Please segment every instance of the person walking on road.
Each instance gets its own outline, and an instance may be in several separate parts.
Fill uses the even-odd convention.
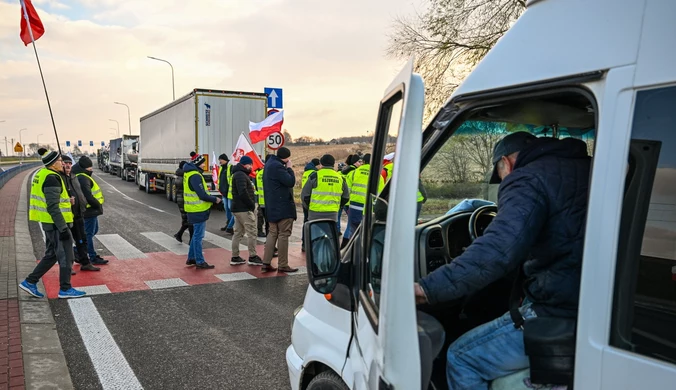
[[[87,239],[88,255],[91,263],[97,265],[106,265],[108,261],[99,256],[96,251],[93,240],[99,229],[98,216],[103,214],[104,197],[100,187],[92,177],[93,169],[93,165],[91,159],[86,156],[82,156],[79,160],[77,166],[74,167],[74,172],[77,177],[83,193],[87,201],[86,210],[84,214],[84,222]]]
[[[288,240],[291,235],[294,222],[297,218],[296,207],[293,195],[293,189],[296,180],[290,159],[291,154],[288,148],[280,147],[276,156],[271,156],[265,166],[265,171],[263,177],[263,183],[265,190],[266,215],[270,226],[269,234],[266,241],[262,272],[268,272],[276,270],[271,264],[276,244],[279,250],[278,267],[278,272],[296,272],[298,268],[291,268],[288,263]]]
[[[188,222],[193,225],[193,236],[190,242],[187,265],[196,265],[196,269],[213,269],[215,265],[211,265],[206,262],[202,250],[202,242],[205,235],[206,222],[209,218],[211,207],[213,203],[217,204],[221,202],[220,198],[209,195],[206,190],[207,186],[206,182],[202,174],[206,162],[205,158],[201,155],[191,152],[192,161],[184,165],[183,189],[184,193],[184,208],[188,216]]]
[[[304,204],[309,210],[308,217],[308,221],[320,219],[331,219],[336,220],[339,212],[343,206],[349,202],[350,194],[346,183],[341,174],[334,170],[335,158],[328,154],[321,157],[321,164],[322,168],[311,174],[302,190],[301,197]]]
[[[220,166],[218,172],[218,177],[219,191],[223,197],[224,207],[226,214],[226,226],[225,226],[219,230],[224,231],[227,233],[234,234],[234,229],[235,219],[232,213],[232,194],[231,189],[232,171],[233,165],[229,164],[229,157],[225,154],[221,154],[219,157]]]
[[[233,199],[232,202],[232,211],[235,217],[234,234],[232,241],[232,257],[230,263],[232,265],[240,265],[246,262],[239,256],[240,252],[239,247],[240,242],[246,231],[249,256],[248,261],[248,265],[263,265],[262,259],[257,255],[256,248],[256,225],[255,204],[256,195],[253,184],[249,177],[253,166],[253,160],[247,156],[243,156],[237,165],[232,169],[233,175],[231,182]]]
[[[321,168],[321,164],[319,158],[314,158],[309,162],[305,166],[301,181],[301,192],[305,185],[310,175],[311,174],[317,172],[317,170]],[[308,210],[306,206],[302,203],[303,215],[303,223],[308,222]],[[301,251],[305,252],[304,228],[301,234]]]
[[[65,175],[73,190],[74,203],[72,209],[74,218],[71,230],[75,246],[75,251],[74,262],[80,264],[80,271],[100,271],[100,268],[93,266],[90,262],[88,255],[87,237],[85,232],[84,215],[86,211],[87,200],[83,193],[78,179],[72,171],[73,160],[69,155],[62,156]]]
[[[175,172],[176,178],[176,195],[177,203],[181,217],[181,226],[178,232],[173,236],[177,241],[182,243],[182,237],[185,231],[188,229],[191,241],[194,233],[193,225],[188,222],[187,214],[185,211],[184,204],[183,181],[184,173],[183,168],[186,162],[182,160],[179,164],[179,168]]]
[[[84,296],[85,292],[74,289],[70,284],[73,258],[73,242],[70,230],[74,218],[72,208],[76,200],[69,194],[66,184],[66,178],[63,172],[63,165],[60,153],[41,148],[38,152],[45,167],[37,171],[32,181],[29,208],[29,220],[41,223],[45,236],[46,251],[44,256],[35,268],[18,287],[36,298],[41,298],[45,297],[37,288],[38,281],[58,262],[59,268],[60,289],[58,294],[58,298],[74,298]]]
[[[264,168],[262,168],[257,171],[256,176],[256,191],[258,198],[257,225],[257,237],[262,238],[267,237],[269,230],[269,225],[266,218],[265,213],[265,206],[264,189],[263,180]],[[271,155],[269,154],[265,158],[265,163],[267,163]],[[265,227],[265,230],[262,229]]]
[[[341,244],[341,249],[345,247],[362,221],[364,210],[364,206],[366,202],[370,170],[370,154],[365,154],[362,159],[363,163],[356,169],[351,171],[346,178],[347,184],[350,191],[350,198],[348,216],[348,227],[343,237],[343,241]],[[379,182],[378,193],[384,188],[384,180],[382,176],[378,174]]]

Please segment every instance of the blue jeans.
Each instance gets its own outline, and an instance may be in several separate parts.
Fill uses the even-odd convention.
[[[226,228],[231,229],[234,227],[235,220],[234,215],[231,211],[232,205],[232,199],[227,199],[227,202],[225,202],[225,206],[227,222]]]
[[[516,328],[508,312],[501,317],[473,329],[463,335],[449,346],[447,357],[447,378],[449,390],[488,390],[490,381],[524,369],[529,367],[529,362],[524,350],[523,331]],[[537,317],[530,303],[525,303],[519,310],[525,319]]]
[[[86,218],[84,221],[86,237],[87,237],[87,245],[88,255],[91,261],[97,257],[97,253],[95,249],[93,238],[98,232],[99,228],[98,217],[94,217],[92,218]]]
[[[345,230],[344,238],[350,239],[352,235],[357,229],[362,221],[363,217],[363,210],[356,209],[351,206],[348,211],[348,225]]]
[[[341,217],[343,212],[343,208],[341,207],[338,212],[338,216],[336,221],[336,225],[337,233],[340,234],[341,234]]]
[[[197,223],[193,224],[194,233],[190,242],[188,257],[188,259],[194,259],[198,265],[205,262],[203,254],[203,239],[205,235],[206,221],[205,222]]]

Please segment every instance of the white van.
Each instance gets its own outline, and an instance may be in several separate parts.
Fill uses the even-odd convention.
[[[306,224],[309,287],[303,305],[293,314],[292,343],[286,354],[292,389],[446,389],[445,369],[447,345],[474,326],[500,316],[508,310],[509,283],[497,282],[475,296],[435,307],[415,306],[413,282],[455,259],[485,228],[495,214],[493,206],[447,212],[464,198],[495,202],[496,187],[481,183],[495,142],[513,130],[528,131],[538,136],[579,138],[587,143],[592,162],[578,317],[571,359],[563,362],[575,389],[676,389],[676,49],[676,0],[530,0],[526,11],[462,84],[423,132],[422,127],[424,85],[409,63],[386,91],[380,106],[372,153],[371,176],[364,220],[346,248],[339,252],[334,221],[314,221]],[[376,177],[381,173],[383,156],[395,151],[394,176],[379,195]],[[492,388],[527,388],[529,369],[492,382]],[[421,223],[416,223],[417,183],[419,175],[427,187],[427,201],[420,210]]]

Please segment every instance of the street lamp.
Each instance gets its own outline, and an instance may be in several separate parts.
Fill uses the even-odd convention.
[[[129,127],[129,135],[131,135],[131,128],[130,111],[129,106],[127,104],[118,102],[114,102],[114,104],[123,105],[127,108],[128,113]]]
[[[158,58],[150,56],[147,57],[150,59],[151,59],[167,63],[171,67],[172,77],[172,94],[173,100],[175,100],[175,96],[174,79],[174,71],[173,67],[171,63],[163,59]]]
[[[25,147],[23,146],[22,139],[22,133],[21,135],[22,131],[28,130],[26,129],[28,128],[24,128],[19,130],[20,135],[20,139],[19,143],[20,143],[23,149],[23,151],[22,155],[25,156]]]
[[[109,121],[113,121],[116,122],[117,126],[117,136],[119,139],[119,123],[118,121],[113,119],[109,119]],[[113,130],[115,130],[114,128]]]

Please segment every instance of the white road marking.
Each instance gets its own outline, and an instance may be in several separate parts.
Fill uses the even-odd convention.
[[[257,277],[246,272],[235,272],[237,273],[221,274],[220,274],[213,275],[225,282],[243,280],[257,279]]]
[[[111,189],[115,191],[121,195],[125,200],[129,200],[145,206],[153,210],[160,212],[165,213],[165,211],[148,205],[142,202],[132,198],[122,192],[109,183],[98,175],[96,175],[97,178],[111,187]]]
[[[111,294],[111,292],[107,286],[108,285],[95,285],[93,286],[76,287],[78,288],[76,289],[86,292],[88,296],[92,295]]]
[[[171,279],[153,280],[149,281],[145,281],[145,283],[149,288],[154,289],[162,289],[176,287],[182,287],[189,286],[189,284],[179,278],[173,278]]]
[[[91,298],[71,299],[68,303],[81,336],[103,389],[144,389],[141,385],[102,319]]]
[[[230,251],[232,250],[232,240],[217,235],[210,232],[205,232],[205,236],[204,240],[217,246]],[[245,235],[241,241],[239,245],[240,251],[248,251],[248,247],[241,242],[246,242],[247,238]]]
[[[119,260],[140,258],[146,258],[147,256],[123,238],[117,234],[99,234],[94,237],[97,239]]]
[[[165,248],[174,253],[180,255],[187,255],[189,251],[189,245],[184,244],[179,242],[173,237],[161,232],[143,232],[140,234]]]

